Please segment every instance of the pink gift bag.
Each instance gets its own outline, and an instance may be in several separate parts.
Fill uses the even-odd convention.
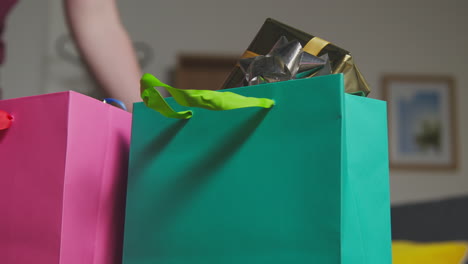
[[[121,263],[126,182],[129,142],[131,123],[131,114],[116,107],[75,92],[63,92],[51,94],[5,100],[0,100],[0,264],[112,264]]]

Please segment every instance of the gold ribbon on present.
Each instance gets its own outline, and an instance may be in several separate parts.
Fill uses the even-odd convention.
[[[367,96],[370,91],[370,87],[369,86],[360,72],[354,63],[352,56],[347,53],[332,71],[332,74],[343,73],[344,77],[345,85],[345,92],[350,93],[356,93],[363,92]],[[304,46],[303,50],[315,56],[316,56],[331,42],[329,42],[318,37],[314,37],[308,41],[308,43]],[[247,49],[241,57],[241,59],[255,57],[260,55]]]
[[[331,43],[327,41],[317,37],[312,37],[314,38],[310,39],[308,43],[304,46],[303,50],[315,56],[319,56],[318,55],[323,48],[329,44]]]
[[[331,43],[327,41],[317,37],[314,37],[303,47],[303,51],[307,52],[312,55],[317,56],[323,48],[329,44]],[[241,59],[255,57],[260,55],[256,53],[249,50],[246,50],[242,56],[241,55]]]
[[[354,63],[352,56],[348,54],[346,54],[336,69],[331,72],[334,73],[344,73],[345,91],[348,93],[356,93],[363,92],[366,96],[370,93],[370,88],[363,76],[358,69]]]
[[[241,59],[248,58],[250,58],[255,57],[260,55],[256,53],[248,50],[247,49],[241,57]]]

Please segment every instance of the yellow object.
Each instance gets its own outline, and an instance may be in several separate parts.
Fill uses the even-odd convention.
[[[242,58],[250,58],[255,57],[260,55],[256,53],[248,50],[247,49],[241,57]]]
[[[467,253],[468,247],[468,243],[464,242],[437,242],[425,243],[405,241],[393,241],[392,248],[393,264],[462,264],[462,261]]]
[[[313,55],[318,56],[318,55],[323,48],[329,44],[331,43],[327,41],[317,37],[313,37],[306,45],[303,49],[305,51]]]

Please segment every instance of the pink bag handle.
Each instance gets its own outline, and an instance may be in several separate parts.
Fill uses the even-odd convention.
[[[0,111],[0,130],[4,130],[9,128],[11,126],[13,118],[8,112],[1,110]]]

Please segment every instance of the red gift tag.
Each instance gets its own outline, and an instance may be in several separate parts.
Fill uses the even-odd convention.
[[[13,118],[10,114],[5,111],[1,110],[0,111],[0,130],[3,130],[9,128],[11,125]]]

